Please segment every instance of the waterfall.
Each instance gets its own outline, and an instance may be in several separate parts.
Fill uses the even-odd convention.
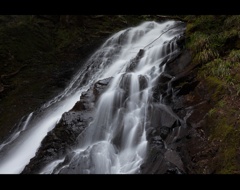
[[[175,57],[180,51],[177,44],[178,37],[183,35],[185,29],[181,21],[170,21],[172,20],[159,23],[154,21],[144,22],[138,26],[125,29],[111,36],[89,59],[81,70],[75,75],[67,88],[60,94],[52,100],[45,104],[38,110],[29,114],[22,127],[5,141],[0,146],[0,173],[21,173],[24,168],[35,155],[44,137],[54,128],[61,118],[62,114],[70,110],[74,105],[89,88],[98,81],[109,78],[111,79],[107,87],[101,95],[95,105],[93,119],[86,128],[77,138],[73,150],[62,158],[51,162],[43,168],[40,173],[44,174],[51,173],[106,174],[126,174],[139,173],[139,169],[145,158],[148,142],[146,138],[146,125],[148,121],[148,107],[153,103],[153,94],[152,90],[158,78],[164,71],[167,61]]]

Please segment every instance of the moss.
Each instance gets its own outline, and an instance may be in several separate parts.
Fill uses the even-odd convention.
[[[216,102],[225,94],[226,90],[225,82],[220,80],[219,79],[215,77],[210,76],[205,79],[206,85],[208,89],[209,94],[211,95],[211,99],[215,102]]]
[[[234,50],[230,51],[229,55],[227,57],[227,61],[228,59],[231,63],[235,64],[239,64],[240,62],[240,50],[238,50],[232,49]]]
[[[226,137],[227,138],[224,142],[223,146],[220,150],[220,160],[222,163],[217,172],[217,173],[222,174],[232,174],[238,172],[239,172],[240,168],[240,164],[239,166],[237,157],[238,151],[237,151],[240,144],[239,141],[239,135],[240,135],[239,131],[232,129],[228,134]]]
[[[226,96],[216,103],[213,109],[215,111],[211,114],[212,115],[208,114],[207,121],[207,132],[209,136],[209,142],[218,142],[219,146],[218,151],[213,162],[209,166],[218,174],[230,174],[239,172],[240,166],[238,160],[238,149],[240,145],[239,137],[240,135],[240,131],[238,127],[240,123],[236,119],[240,116],[240,111],[237,105],[233,104],[228,98],[228,96]]]
[[[240,124],[239,119],[240,113],[239,106],[240,84],[239,86],[240,74],[240,54],[239,50],[240,44],[240,31],[240,15],[187,15],[182,17],[187,20],[186,41],[186,46],[192,53],[193,60],[192,63],[201,65],[199,66],[197,79],[205,84],[207,93],[205,96],[211,105],[212,109],[209,110],[206,119],[206,125],[204,128],[206,136],[209,140],[209,146],[218,147],[218,151],[214,155],[207,163],[210,168],[210,171],[223,174],[240,173],[240,165],[238,160],[239,156],[238,150],[240,145],[239,137],[240,133],[238,128]]]
[[[216,112],[215,110],[214,116],[212,116],[208,118],[208,122],[210,138],[210,142],[214,142],[215,141],[220,142],[220,144],[216,157],[215,161],[210,165],[208,166],[212,167],[212,170],[215,170],[215,173],[220,174],[230,174],[234,173],[239,170],[240,167],[237,161],[237,151],[240,144],[239,141],[239,135],[240,135],[239,131],[234,128],[230,121],[230,120],[234,118],[229,114],[225,115],[226,114],[219,114],[222,110],[218,108],[215,108]]]
[[[232,16],[228,16],[224,21],[224,24],[225,28],[230,28],[235,27],[233,28],[239,29],[240,21],[240,16],[238,15],[230,15]]]
[[[221,100],[217,103],[217,105],[218,107],[223,108],[226,106],[227,102],[223,99]]]
[[[227,136],[232,130],[233,129],[232,126],[227,125],[229,124],[226,124],[225,118],[222,119],[218,118],[219,120],[220,121],[216,123],[214,129],[211,134],[212,134],[211,137],[212,138],[224,140]],[[216,111],[215,114],[217,113]]]

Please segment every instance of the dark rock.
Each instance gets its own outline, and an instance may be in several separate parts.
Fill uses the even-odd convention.
[[[165,72],[157,79],[152,93],[154,101],[150,103],[147,112],[146,134],[148,142],[147,151],[147,155],[140,169],[141,173],[156,174],[171,174],[194,173],[195,169],[195,163],[201,160],[196,152],[202,149],[194,148],[194,141],[201,143],[198,132],[195,128],[197,127],[197,122],[201,122],[208,108],[197,92],[201,87],[194,77],[196,73],[192,72],[193,68],[184,71],[189,65],[191,61],[190,53],[186,50],[182,51],[179,50],[175,55],[166,57],[161,64],[166,64]],[[97,82],[86,92],[82,94],[80,101],[76,103],[72,110],[63,114],[62,118],[56,126],[44,139],[41,146],[35,156],[25,168],[23,173],[37,173],[47,164],[66,155],[64,162],[60,164],[56,169],[68,164],[71,159],[71,165],[66,169],[62,169],[59,173],[79,173],[86,167],[81,164],[83,157],[74,157],[74,153],[70,153],[72,148],[76,143],[77,138],[92,120],[92,114],[95,104],[99,97],[104,91],[112,78],[108,78]],[[122,78],[119,85],[120,89],[115,98],[113,116],[129,95],[131,80],[131,73],[126,73]],[[127,70],[132,73],[137,65],[144,54],[144,50],[140,50],[137,56],[132,60],[130,65]],[[117,148],[121,149],[120,144],[122,136],[122,124],[120,120],[117,134],[112,141]],[[142,76],[138,76],[141,91],[147,87],[147,79]],[[177,44],[181,50],[184,46],[185,38],[181,35],[177,40]],[[124,32],[118,39],[119,44],[123,43],[127,40]],[[170,43],[165,43],[167,53],[171,51],[171,47]],[[159,104],[161,95],[163,99],[168,105]],[[87,167],[91,165],[90,160],[84,160]],[[120,112],[120,119],[124,112],[124,107]],[[180,82],[185,82],[185,84],[179,86]],[[203,110],[198,115],[199,109]]]
[[[161,96],[164,97],[166,97],[167,94],[168,84],[159,84],[155,86],[152,88],[152,97],[154,102],[160,102]]]
[[[161,137],[159,136],[155,136],[151,138],[149,142],[150,143],[152,148],[153,148],[160,149],[158,150],[164,149],[165,145],[164,147],[164,143]]]
[[[131,78],[131,74],[127,73],[124,74],[124,76],[123,74],[119,84],[119,87],[126,92],[127,97],[128,96],[130,91]]]
[[[99,97],[100,93],[101,95],[102,93],[106,88],[106,87],[112,79],[114,77],[109,77],[111,78],[108,78],[98,81],[94,84],[94,88],[93,90],[95,97]]]
[[[163,140],[165,140],[169,133],[170,133],[171,129],[168,127],[162,126],[160,129],[160,135]]]
[[[183,172],[178,169],[180,168],[175,167],[171,167],[173,168],[168,168],[165,174],[183,174]]]
[[[118,44],[122,45],[126,43],[128,39],[126,36],[127,36],[129,29],[127,30],[120,35],[117,42],[118,42]]]
[[[168,166],[164,157],[163,153],[160,151],[156,149],[150,148],[148,148],[147,157],[146,161],[142,164],[140,168],[141,172],[141,173],[146,174],[162,174],[166,172],[168,168]]]
[[[185,46],[185,40],[186,40],[184,35],[182,35],[178,37],[176,41],[177,44],[180,49],[183,49]]]
[[[169,82],[172,78],[172,76],[165,72],[161,73],[161,74],[156,80],[157,83],[161,83],[160,84]]]
[[[191,58],[190,54],[186,49],[183,52],[170,60],[166,58],[166,66],[164,74],[156,80],[156,84],[153,88],[153,95],[154,103],[148,108],[148,116],[149,122],[146,126],[146,131],[147,139],[149,142],[147,150],[147,156],[141,167],[141,173],[152,173],[173,174],[192,173],[196,172],[196,163],[193,162],[192,156],[197,154],[197,152],[205,146],[206,142],[200,141],[198,131],[193,128],[198,126],[203,119],[209,108],[207,101],[205,101],[203,96],[204,86],[195,79],[196,73],[195,66],[190,66]],[[183,48],[185,39],[181,36],[177,44]],[[195,140],[204,146],[198,145],[195,149],[193,144]],[[160,94],[162,97],[162,102],[168,103],[166,105],[159,104]]]
[[[89,90],[82,94],[80,101],[78,101],[70,111],[64,113],[61,119],[54,129],[48,133],[41,143],[41,145],[36,154],[30,161],[28,165],[26,166],[22,172],[23,174],[32,173],[39,173],[43,167],[55,160],[60,159],[64,156],[70,151],[77,141],[77,138],[84,130],[92,120],[94,106],[100,95],[106,88],[111,79],[112,78],[108,78],[101,81],[96,82]]]
[[[183,164],[183,163],[178,153],[175,151],[168,149],[165,153],[164,155],[166,160],[171,163],[174,164],[178,168],[183,171],[184,171]]]
[[[162,104],[158,104],[154,103],[148,108],[148,116],[147,116],[150,122],[148,123],[152,126],[151,127],[155,128],[163,126],[171,128],[175,122],[179,119],[171,110],[171,108],[169,108],[166,106]],[[147,127],[149,126],[148,124]]]
[[[199,81],[195,81],[191,83],[188,83],[182,86],[178,92],[177,91],[176,96],[179,96],[188,94],[192,91],[193,91],[196,86],[198,85]]]
[[[130,64],[126,70],[128,72],[133,72],[134,70],[137,66],[139,62],[143,56],[145,51],[143,50],[145,49],[140,49],[136,57],[130,61]]]
[[[166,98],[166,97],[168,93],[169,85],[170,80],[171,82],[172,76],[164,72],[165,73],[163,73],[157,78],[155,83],[157,84],[152,88],[153,96],[152,94],[154,102],[159,102],[160,100],[160,94],[161,96]]]
[[[165,71],[169,74],[173,76],[175,76],[181,72],[184,71],[185,68],[190,64],[191,60],[191,55],[189,51],[185,50],[177,57],[177,58],[171,61],[170,61],[166,64]]]
[[[142,75],[139,75],[139,82],[140,90],[143,90],[148,87],[148,82],[146,77]]]

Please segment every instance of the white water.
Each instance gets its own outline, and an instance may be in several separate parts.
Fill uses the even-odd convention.
[[[127,29],[119,32],[106,41],[94,55],[89,59],[84,68],[75,76],[67,89],[61,94],[54,99],[50,101],[42,107],[43,112],[26,122],[27,126],[20,132],[16,133],[11,140],[0,145],[2,149],[0,152],[0,173],[20,173],[35,154],[42,140],[47,134],[48,131],[52,130],[61,117],[63,113],[71,109],[78,100],[82,92],[86,91],[92,84],[101,79],[110,77],[114,77],[105,93],[102,94],[97,104],[96,111],[94,119],[84,132],[84,135],[80,135],[78,139],[79,143],[75,151],[75,155],[72,159],[71,162],[59,169],[56,173],[73,173],[73,164],[81,163],[81,167],[74,171],[76,173],[137,173],[141,164],[145,158],[147,143],[145,132],[147,109],[148,104],[151,103],[151,89],[155,80],[164,70],[165,65],[159,67],[163,59],[168,56],[172,56],[178,51],[174,42],[170,44],[172,51],[167,53],[167,47],[163,44],[182,34],[182,30],[174,26],[180,23],[175,21],[167,21],[161,24],[154,22],[146,22],[136,27]],[[136,57],[140,49],[145,49],[144,55],[140,60],[134,70],[128,71],[131,60]],[[63,162],[64,158],[51,163],[43,169],[41,173],[52,173],[57,165]],[[144,80],[146,84],[144,88],[140,88],[141,84],[140,80]],[[114,143],[113,141],[118,136],[121,142]],[[84,75],[89,72],[88,76]]]

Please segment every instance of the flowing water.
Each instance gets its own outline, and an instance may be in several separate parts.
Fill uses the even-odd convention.
[[[113,77],[104,93],[101,95],[96,105],[93,120],[85,130],[76,138],[77,144],[70,161],[64,165],[64,158],[55,161],[49,164],[42,169],[41,173],[96,173],[100,174],[111,173],[138,173],[140,166],[143,162],[146,155],[147,144],[145,128],[147,122],[147,107],[152,101],[152,88],[156,82],[157,77],[164,71],[166,61],[177,55],[180,51],[176,43],[176,39],[184,34],[184,27],[182,22],[178,21],[167,21],[160,23],[150,21],[142,23],[138,26],[125,29],[111,36],[90,58],[82,69],[74,76],[72,81],[66,89],[58,96],[44,105],[38,110],[29,114],[23,122],[21,122],[21,127],[0,145],[0,173],[21,173],[24,168],[35,154],[39,147],[41,142],[48,132],[53,129],[60,119],[63,113],[70,110],[81,97],[82,93],[89,89],[92,84],[102,79]]]

